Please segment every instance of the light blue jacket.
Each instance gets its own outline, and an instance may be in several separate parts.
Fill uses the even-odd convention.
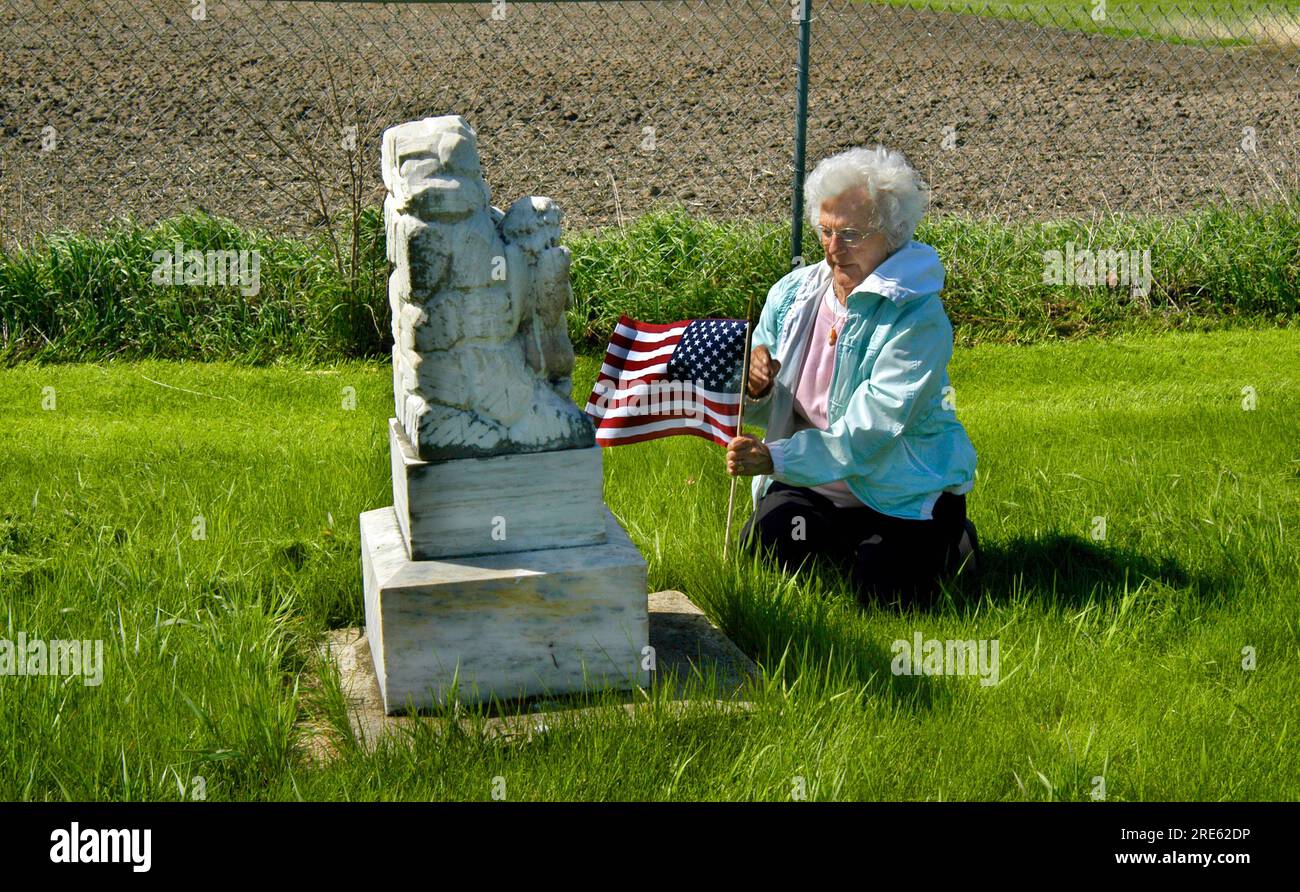
[[[767,428],[764,440],[773,454],[774,474],[753,479],[754,506],[774,479],[793,486],[816,486],[843,479],[857,498],[882,514],[914,519],[931,519],[933,505],[944,490],[966,494],[973,486],[976,463],[975,449],[957,417],[946,366],[953,353],[952,327],[939,298],[945,271],[934,248],[913,240],[889,256],[847,298],[847,314],[835,346],[835,364],[828,397],[828,428],[794,431],[794,395],[818,308],[832,277],[826,261],[792,271],[771,287],[753,336],[753,345],[765,345],[781,366],[772,387],[761,399],[746,399],[745,421]]]

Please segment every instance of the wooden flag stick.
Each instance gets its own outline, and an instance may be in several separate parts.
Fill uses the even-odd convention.
[[[753,294],[752,289],[747,302],[745,344],[743,353],[742,370],[736,432],[738,436],[743,433],[744,405],[747,394],[753,324],[752,323]],[[738,476],[733,476],[731,480],[724,537],[723,561],[728,559],[732,530],[734,505]]]

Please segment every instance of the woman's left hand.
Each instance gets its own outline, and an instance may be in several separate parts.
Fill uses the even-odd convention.
[[[727,448],[726,459],[727,473],[732,476],[750,476],[773,473],[773,466],[769,449],[763,442],[752,436],[740,435],[731,440]]]

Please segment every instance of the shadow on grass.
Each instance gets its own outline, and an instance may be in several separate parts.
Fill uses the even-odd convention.
[[[983,596],[995,601],[1008,599],[1020,591],[1049,597],[1057,603],[1069,606],[1082,606],[1090,602],[1120,600],[1126,592],[1146,580],[1188,591],[1198,598],[1207,598],[1227,587],[1228,580],[1212,575],[1188,572],[1171,556],[1145,554],[1104,544],[1074,535],[1052,534],[1035,538],[1018,537],[1002,542],[985,542],[982,547],[983,566],[978,577],[959,578],[949,587],[954,601],[971,601]]]
[[[860,697],[890,699],[914,709],[928,709],[945,696],[941,683],[922,675],[895,675],[891,669],[895,654],[873,625],[862,622],[862,609],[851,591],[849,581],[832,565],[818,560],[794,573],[785,573],[767,560],[748,554],[727,571],[681,580],[738,647],[760,665],[767,683],[817,696],[855,689]]]
[[[894,654],[888,642],[874,633],[871,617],[879,612],[900,614],[924,625],[927,618],[989,599],[1004,602],[1023,594],[1074,608],[1097,602],[1117,602],[1146,580],[1184,592],[1201,601],[1230,588],[1230,579],[1186,571],[1172,556],[1144,554],[1071,535],[1051,534],[1044,536],[983,543],[981,573],[963,573],[947,581],[934,601],[874,603],[862,610],[843,571],[827,562],[818,562],[796,574],[785,574],[765,560],[766,574],[755,566],[748,578],[731,579],[729,596],[709,600],[717,619],[745,652],[788,685],[809,674],[832,686],[857,683],[867,695],[892,699],[914,709],[930,709],[949,695],[943,679],[892,673]]]

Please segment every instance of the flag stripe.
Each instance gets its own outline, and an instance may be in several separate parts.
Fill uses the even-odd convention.
[[[631,336],[646,335],[652,338],[677,329],[684,331],[692,320],[683,320],[661,324],[641,322],[622,314],[616,326],[616,331],[620,329]]]
[[[650,439],[677,436],[677,434],[689,434],[694,437],[702,437],[716,443],[720,446],[724,446],[731,442],[731,438],[721,437],[709,430],[701,428],[666,428],[651,430],[641,428],[640,433],[630,432],[625,436],[610,437],[598,432],[595,436],[595,443],[599,446],[629,446],[633,443],[642,443]]]
[[[637,349],[631,346],[627,347],[619,346],[611,342],[607,349],[606,358],[610,357],[630,363],[663,361],[669,359],[675,351],[676,347],[676,341],[666,345],[656,345],[651,349]]]
[[[601,378],[597,385],[604,383],[612,385],[618,383],[634,385],[618,389],[604,391],[603,404],[607,409],[618,408],[630,398],[635,398],[641,401],[643,405],[649,403],[650,385],[640,381],[628,382],[616,382],[607,378]],[[736,408],[739,404],[739,396],[735,394],[720,394],[713,391],[691,388],[691,397],[697,402],[703,402],[705,406],[717,412],[726,413]],[[588,406],[601,405],[599,386],[588,401]],[[673,395],[670,389],[667,393],[660,392],[660,401]],[[660,388],[667,389],[666,384],[661,383]]]
[[[705,423],[712,424],[722,434],[734,429],[738,414],[719,415],[709,412],[698,414],[690,412],[674,411],[672,407],[663,407],[666,411],[651,413],[642,412],[635,414],[629,414],[628,410],[607,411],[602,420],[601,427],[620,428],[634,426],[640,423],[674,419],[683,426],[699,427]]]
[[[637,347],[648,349],[677,343],[685,332],[685,328],[676,328],[658,335],[637,337],[635,331],[619,326],[611,335],[610,344],[624,348]]]
[[[632,429],[612,429],[607,432],[602,430],[597,433],[597,444],[602,446],[611,445],[626,445],[673,435],[693,435],[708,439],[725,447],[730,441],[730,437],[719,436],[710,428],[685,428],[678,425],[665,425],[661,424]]]
[[[610,362],[610,357],[606,357],[606,362],[602,364],[601,374],[614,379],[634,377],[644,379],[666,379],[668,367],[668,362],[664,361],[644,364],[634,363],[632,368],[622,368],[614,363],[618,361]],[[639,373],[634,376],[632,373]]]
[[[609,374],[603,367],[593,390],[598,391],[602,388],[609,392],[612,386],[617,387],[621,392],[653,385],[663,390],[673,388],[705,396],[716,401],[734,403],[739,402],[739,393],[715,390],[699,386],[697,382],[673,380],[662,373],[652,373],[648,375],[633,375],[619,372],[615,369],[615,374]]]

